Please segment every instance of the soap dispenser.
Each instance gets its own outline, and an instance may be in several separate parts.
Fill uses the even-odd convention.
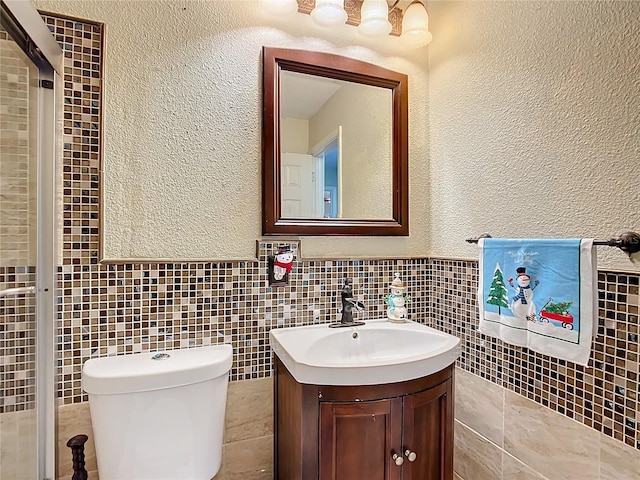
[[[394,273],[394,278],[390,286],[390,293],[384,297],[385,302],[388,306],[387,313],[388,320],[393,323],[403,323],[407,321],[407,310],[405,304],[410,301],[410,296],[405,294],[405,288],[401,279],[398,273]]]

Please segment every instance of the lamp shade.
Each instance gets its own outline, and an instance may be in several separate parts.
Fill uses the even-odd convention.
[[[344,8],[344,0],[316,0],[316,4],[311,13],[311,18],[316,24],[327,27],[342,25],[346,22],[348,16]]]
[[[364,0],[361,9],[361,22],[358,27],[358,32],[364,36],[374,37],[388,35],[392,28],[392,26],[388,19],[389,14],[387,0]]]
[[[267,12],[272,15],[281,16],[289,15],[295,13],[298,9],[298,5],[297,0],[261,0],[262,5]]]
[[[417,47],[423,46],[427,44],[432,40],[433,36],[428,30],[428,15],[425,6],[419,1],[414,1],[406,10],[403,15],[401,41],[408,46]]]

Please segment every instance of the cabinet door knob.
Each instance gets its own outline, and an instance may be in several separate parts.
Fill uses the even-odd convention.
[[[393,453],[392,456],[393,461],[394,461],[397,466],[401,466],[404,462],[404,459],[399,455],[397,453]]]
[[[417,456],[417,454],[416,453],[411,451],[408,449],[406,450],[405,451],[405,455],[408,459],[410,462],[414,462],[416,460]]]

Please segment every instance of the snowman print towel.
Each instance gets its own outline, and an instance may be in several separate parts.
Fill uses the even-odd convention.
[[[499,338],[508,343],[529,348],[540,353],[586,365],[590,356],[591,338],[597,327],[596,258],[592,239],[502,239],[484,238],[479,240],[480,257],[479,262],[479,306],[480,314],[479,331],[483,334]]]

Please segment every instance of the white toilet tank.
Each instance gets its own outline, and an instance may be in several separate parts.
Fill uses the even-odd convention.
[[[217,345],[158,353],[143,353],[90,359],[83,365],[82,387],[88,394],[100,480],[209,480],[220,470],[228,379],[232,361],[232,347],[228,345]]]

